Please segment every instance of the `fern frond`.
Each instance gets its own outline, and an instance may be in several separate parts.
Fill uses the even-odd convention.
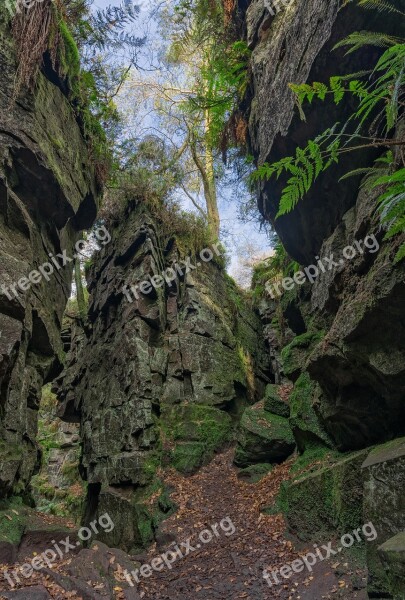
[[[405,259],[405,243],[403,243],[400,247],[394,259],[394,264],[396,264],[402,260]]]
[[[401,43],[402,39],[382,33],[366,31],[361,31],[357,32],[354,32],[336,44],[333,48],[334,50],[346,46],[351,46],[346,52],[346,55],[350,54],[365,46],[371,45],[383,48],[389,47]]]
[[[380,12],[384,12],[385,11],[390,12],[394,12],[398,14],[405,16],[404,12],[397,8],[389,2],[385,0],[359,0],[359,5],[367,9],[376,10]]]

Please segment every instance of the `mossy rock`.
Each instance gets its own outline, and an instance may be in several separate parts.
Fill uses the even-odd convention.
[[[264,402],[264,409],[267,411],[279,416],[288,418],[290,415],[290,407],[286,402],[282,400],[279,394],[279,385],[268,384],[266,387]]]
[[[273,465],[266,463],[257,463],[259,464],[252,465],[246,468],[240,470],[238,474],[238,478],[248,483],[257,483],[273,469]]]
[[[341,456],[334,462],[330,464],[328,457],[326,466],[320,465],[317,471],[301,475],[296,479],[284,486],[281,505],[290,529],[297,536],[304,541],[308,541],[320,536],[335,536],[337,531],[343,534],[349,532],[362,525],[364,517],[362,513],[363,495],[363,482],[361,467],[368,450],[361,451]]]
[[[405,531],[404,489],[405,475],[405,438],[399,438],[372,448],[362,466],[362,470],[364,477],[364,490],[363,517],[366,522],[372,522],[379,536],[373,541],[367,544],[368,585],[367,590],[370,597],[387,596],[391,591],[393,582],[387,579],[387,567],[379,550],[380,546],[389,540],[400,531]],[[394,562],[399,555],[394,552],[391,556]]]
[[[385,569],[385,575],[387,583],[387,588],[395,600],[403,600],[405,597],[405,532],[403,531],[392,537],[378,548],[378,552]]]
[[[157,477],[150,485],[123,493],[122,490],[109,487],[102,488],[98,500],[97,513],[86,516],[85,523],[105,513],[109,514],[114,524],[114,528],[111,532],[99,531],[96,538],[112,547],[119,547],[130,553],[136,553],[144,549],[154,540],[155,534],[161,522],[175,512],[176,506],[170,497],[166,485]]]
[[[171,452],[169,462],[181,473],[188,474],[192,473],[211,460],[215,452],[234,439],[234,424],[232,418],[225,412],[213,407],[198,404],[176,405],[168,411],[162,413],[161,422],[167,440],[175,443],[174,448]]]
[[[206,455],[206,449],[203,443],[197,442],[184,442],[176,445],[174,450],[171,455],[171,465],[182,474],[192,474],[204,464],[204,459]]]
[[[317,445],[324,445],[328,447],[333,447],[332,441],[322,427],[315,412],[314,407],[318,400],[320,392],[319,386],[312,380],[307,372],[301,374],[294,386],[293,392],[290,397],[290,425],[296,441],[298,449],[301,453],[310,448]]]
[[[295,442],[289,424],[288,419],[270,413],[255,406],[246,409],[242,417],[234,461],[237,466],[242,467],[247,467],[253,464],[266,462],[271,463],[278,463],[283,461],[292,453],[295,447]]]
[[[321,340],[324,336],[324,331],[319,331],[317,332],[308,332],[294,338],[290,344],[283,348],[281,355],[281,359],[284,373],[290,380],[295,382],[305,368],[308,359],[315,347]]]
[[[0,503],[0,542],[8,542],[12,544],[18,545],[26,528],[29,508],[23,505],[21,498],[13,498],[9,500],[5,500]]]

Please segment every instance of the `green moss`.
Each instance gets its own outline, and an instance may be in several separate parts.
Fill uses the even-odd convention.
[[[334,446],[328,435],[321,426],[313,406],[317,399],[317,384],[312,380],[307,372],[303,372],[296,382],[290,398],[290,409],[291,413],[290,420],[290,425],[297,443],[298,448],[301,453],[307,449],[315,445],[325,445],[329,447]]]
[[[20,498],[10,498],[12,499],[2,501],[0,504],[0,542],[8,542],[15,545],[19,545],[27,523],[27,512],[28,508],[23,505]]]
[[[0,464],[3,462],[16,461],[20,461],[23,456],[23,451],[21,445],[13,443],[5,442],[4,440],[0,440]]]
[[[137,538],[138,548],[145,548],[153,541],[155,533],[162,521],[167,518],[175,512],[176,506],[171,499],[163,482],[159,479],[155,479],[150,485],[145,488],[138,490],[134,497],[133,507],[134,513],[134,522],[136,523],[138,534]]]
[[[257,408],[253,407],[245,410],[241,421],[234,461],[237,466],[246,467],[256,463],[276,463],[280,462],[289,456],[293,451],[295,447],[295,443],[292,432],[289,425],[288,419]]]
[[[207,455],[204,444],[197,442],[185,442],[176,445],[171,457],[171,463],[175,469],[184,474],[191,474],[202,466]]]
[[[231,417],[225,412],[213,407],[193,403],[185,405],[178,405],[167,409],[161,415],[161,425],[167,440],[176,443],[170,455],[170,461],[176,469],[183,473],[191,473],[211,459],[215,452],[233,439],[233,422]]]
[[[288,377],[295,381],[301,371],[303,371],[305,367],[306,361],[316,345],[321,341],[325,334],[322,330],[317,332],[308,332],[294,338],[290,344],[283,348],[281,354],[281,358],[284,374]]]
[[[369,450],[344,455],[340,455],[333,461],[330,454],[325,454],[322,462],[315,471],[308,473],[301,473],[292,482],[285,485],[282,494],[283,511],[287,518],[290,529],[302,539],[307,540],[313,539],[319,535],[328,536],[335,535],[336,531],[343,534],[361,525],[363,521],[362,509],[363,491],[363,484],[361,466]],[[317,459],[322,459],[320,454]]]
[[[61,72],[68,78],[70,83],[80,75],[80,56],[78,48],[70,31],[67,25],[63,19],[59,19],[59,30],[63,43],[63,47],[59,53],[59,58],[61,65]]]
[[[273,414],[288,418],[290,415],[290,409],[289,404],[282,400],[279,394],[279,386],[270,384],[269,383],[266,387],[264,402],[264,409],[269,412],[273,413]]]
[[[240,289],[232,277],[225,273],[224,275],[227,288],[228,296],[231,301],[232,302],[236,312],[243,309],[246,300],[244,296],[244,292]]]
[[[252,465],[246,468],[240,470],[238,474],[238,478],[249,483],[256,483],[259,481],[273,469],[273,465],[266,463],[257,463],[259,464]]]

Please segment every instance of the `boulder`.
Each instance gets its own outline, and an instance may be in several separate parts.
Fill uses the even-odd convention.
[[[311,379],[306,371],[299,377],[294,386],[290,399],[290,417],[289,422],[297,444],[298,450],[302,453],[306,450],[318,445],[324,445],[329,447],[333,447],[333,443],[323,428],[319,420],[318,415],[315,409],[319,409],[321,392],[317,383]]]
[[[362,451],[339,457],[334,457],[326,461],[320,460],[316,461],[318,469],[308,474],[304,472],[296,477],[292,482],[283,484],[280,501],[280,505],[285,513],[290,531],[304,541],[316,539],[329,539],[335,536],[337,532],[343,535],[362,525],[363,521],[362,505],[363,499],[363,484],[361,466],[368,451]]]
[[[388,581],[388,588],[395,600],[402,600],[405,596],[405,531],[399,533],[380,546],[377,550],[382,562],[386,569],[386,578]]]
[[[272,384],[267,384],[265,392],[264,405],[264,409],[269,412],[279,416],[288,418],[290,415],[290,409],[289,405],[286,401],[282,399],[279,392],[280,386]]]
[[[376,540],[371,543],[367,544],[367,561],[369,572],[368,592],[370,596],[383,596],[391,593],[392,586],[396,587],[400,585],[397,575],[398,567],[395,562],[402,556],[389,544],[383,549],[388,551],[380,553],[379,548],[387,543],[399,533],[405,532],[405,438],[400,438],[377,447],[371,451],[362,465],[364,481],[364,499],[363,514],[364,522],[372,522],[378,534]],[[387,558],[389,563],[393,565],[393,572],[387,567]],[[395,543],[403,540],[403,538],[398,538]]]
[[[256,463],[279,463],[286,459],[294,450],[295,446],[295,442],[287,419],[270,413],[256,406],[254,406],[245,410],[242,417],[234,461],[237,466],[242,467],[247,467]]]

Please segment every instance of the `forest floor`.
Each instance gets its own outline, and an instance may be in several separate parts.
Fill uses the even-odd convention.
[[[263,570],[276,571],[313,549],[311,543],[307,548],[287,536],[284,520],[281,515],[267,515],[260,512],[274,501],[282,481],[288,479],[290,463],[286,463],[275,468],[258,483],[248,483],[238,478],[238,469],[232,465],[233,449],[215,456],[213,461],[193,476],[185,477],[174,471],[167,471],[164,476],[178,510],[162,524],[158,540],[144,555],[134,557],[140,564],[150,564],[163,553],[178,546],[186,556],[174,559],[169,568],[165,566],[160,572],[144,569],[149,577],[142,577],[138,572],[134,587],[130,587],[122,571],[137,568],[123,552],[109,549],[96,541],[92,550],[84,550],[57,563],[53,568],[35,572],[30,578],[16,585],[13,591],[3,574],[3,569],[14,570],[24,561],[20,552],[16,566],[0,566],[0,598],[23,600],[69,599],[102,600],[109,598],[116,600],[272,600],[366,600],[365,573],[357,570],[342,557],[341,564],[337,559],[317,563],[311,572],[306,570],[285,579],[279,574],[280,583],[269,586],[263,576]],[[31,557],[44,549],[39,540],[25,540],[25,547]],[[319,540],[326,544],[329,540]]]

